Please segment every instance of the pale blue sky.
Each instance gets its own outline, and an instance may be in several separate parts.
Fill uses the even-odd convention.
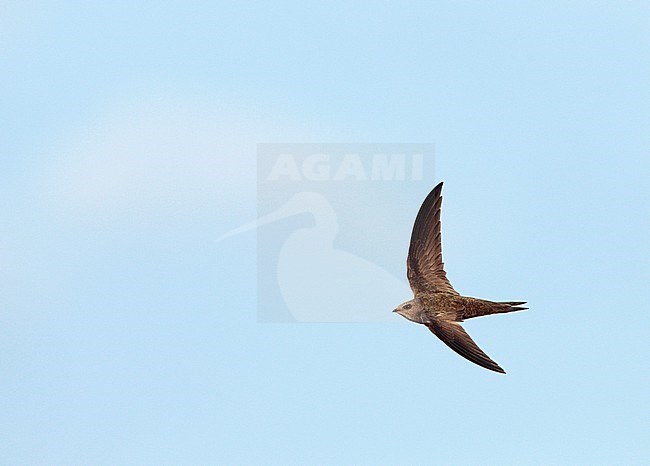
[[[268,4],[235,2],[34,2],[3,2],[0,15],[0,464],[647,464],[650,460],[649,357],[650,169],[650,6],[642,1],[469,2],[272,2]],[[436,146],[436,179],[446,181],[443,233],[448,274],[459,292],[491,299],[526,299],[532,311],[466,323],[472,334],[509,373],[503,376],[480,369],[455,355],[425,329],[411,324],[256,324],[254,232],[219,244],[218,235],[255,217],[255,143],[288,142],[433,142]],[[395,196],[404,209],[416,209],[422,198]],[[404,258],[387,251],[391,270],[402,271]]]

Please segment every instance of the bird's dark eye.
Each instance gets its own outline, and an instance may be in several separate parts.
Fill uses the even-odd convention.
[[[412,305],[410,304],[405,305],[404,307],[406,310],[411,309]]]

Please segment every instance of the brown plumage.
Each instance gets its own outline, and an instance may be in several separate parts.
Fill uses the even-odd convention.
[[[499,313],[505,313],[527,309],[520,306],[526,302],[494,302],[460,295],[452,286],[447,278],[442,258],[441,229],[440,219],[442,200],[441,192],[443,183],[441,182],[432,190],[423,203],[417,215],[413,229],[407,262],[407,275],[415,298],[402,304],[394,311],[412,321],[426,325],[436,336],[461,356],[485,368],[498,372],[505,373],[503,369],[483,352],[459,324],[465,319]]]

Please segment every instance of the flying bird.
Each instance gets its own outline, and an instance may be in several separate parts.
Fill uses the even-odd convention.
[[[527,302],[494,302],[460,295],[452,286],[446,275],[442,258],[441,229],[442,181],[428,194],[419,211],[413,228],[407,261],[407,276],[415,298],[403,303],[393,311],[409,320],[424,325],[450,348],[466,359],[487,369],[502,373],[506,373],[499,365],[484,353],[466,332],[460,324],[466,319],[494,314],[524,310],[529,308],[520,306]]]

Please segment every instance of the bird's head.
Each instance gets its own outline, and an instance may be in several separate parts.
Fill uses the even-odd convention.
[[[422,306],[418,299],[415,299],[408,301],[401,304],[393,311],[404,317],[409,320],[420,323],[421,319],[420,319],[422,308]]]

